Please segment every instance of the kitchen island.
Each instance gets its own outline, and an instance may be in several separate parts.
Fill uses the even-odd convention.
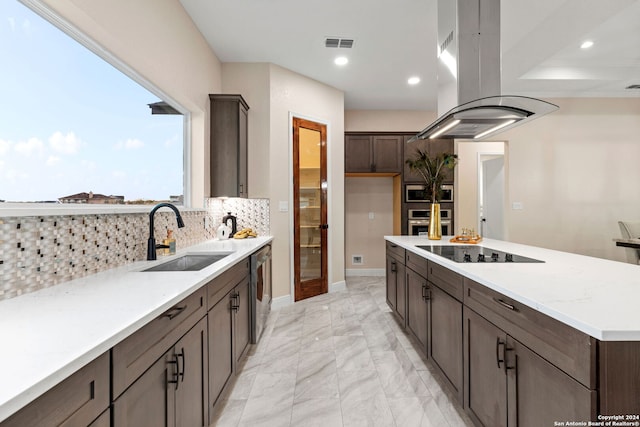
[[[416,236],[387,236],[387,301],[401,323],[415,337],[420,349],[443,376],[471,419],[478,425],[551,425],[555,422],[602,420],[602,416],[620,416],[632,423],[639,422],[640,402],[640,318],[637,314],[640,297],[640,273],[639,266],[485,238],[477,246],[492,252],[503,252],[544,262],[492,262],[490,255],[482,262],[456,262],[438,255],[442,246],[453,245],[446,236],[439,242]]]
[[[207,310],[214,312],[216,302],[221,301],[222,316],[230,320],[228,298],[240,306],[240,297],[235,294],[240,282],[248,289],[248,259],[250,255],[271,241],[272,237],[259,237],[254,239],[211,241],[180,250],[175,256],[164,257],[156,261],[141,261],[0,302],[0,340],[5,351],[0,353],[0,365],[6,367],[0,389],[0,424],[28,404],[89,366],[98,363],[96,372],[104,367],[108,376],[110,364],[116,362],[115,357],[110,363],[112,349],[132,343],[135,349],[126,348],[126,352],[116,352],[124,358],[146,346],[151,348],[155,345],[162,352],[168,351],[175,342],[169,340],[183,336],[194,323],[203,324],[205,333]],[[208,254],[213,253],[232,253],[223,259],[197,271],[142,271],[187,254]],[[110,400],[109,377],[86,384],[92,399],[103,394]],[[247,322],[248,300],[244,293],[242,298],[244,321]],[[183,351],[181,375],[184,381],[185,364]],[[127,388],[135,379],[126,378]],[[241,275],[229,276],[233,271],[238,271]],[[108,413],[100,419],[107,420],[111,417]],[[206,378],[200,380],[200,384],[207,384]],[[173,360],[169,360],[166,365],[171,367]],[[152,329],[156,323],[161,329]],[[104,409],[112,404],[108,401]],[[73,389],[76,385],[68,384]]]

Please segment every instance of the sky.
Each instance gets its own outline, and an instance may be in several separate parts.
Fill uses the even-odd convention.
[[[146,199],[163,200],[170,196],[183,194],[183,115],[152,115],[148,105],[160,99],[16,0],[0,0],[0,201],[49,201],[81,192],[124,196],[126,200]]]

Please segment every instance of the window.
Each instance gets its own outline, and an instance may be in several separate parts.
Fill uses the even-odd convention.
[[[8,202],[102,203],[114,204],[165,201],[180,202],[184,192],[184,142],[185,116],[165,101],[158,90],[153,89],[154,94],[106,61],[117,63],[115,59],[103,59],[18,1],[1,1],[0,6],[0,53],[3,65],[0,69],[0,194],[0,200]]]

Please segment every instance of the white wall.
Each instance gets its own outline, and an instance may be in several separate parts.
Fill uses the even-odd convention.
[[[508,207],[513,202],[523,202],[524,210],[507,210],[506,219],[510,240],[549,248],[623,261],[625,257],[624,249],[615,247],[611,239],[619,237],[618,220],[640,220],[640,99],[579,99],[551,99],[561,107],[558,111],[499,135],[508,141],[509,179]]]
[[[383,132],[417,132],[423,129],[436,118],[435,112],[423,111],[397,110],[349,110],[345,112],[345,131],[350,132],[362,131],[369,132],[374,132],[378,131]]]
[[[83,0],[41,0],[48,6],[97,43],[190,111],[192,115],[191,132],[192,187],[191,194],[194,207],[201,207],[209,190],[209,180],[204,178],[209,175],[208,157],[209,122],[208,115],[208,94],[221,92],[221,64],[178,1],[172,0],[113,0],[105,1]]]

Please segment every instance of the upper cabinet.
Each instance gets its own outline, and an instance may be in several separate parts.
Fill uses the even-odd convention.
[[[420,140],[410,143],[406,143],[413,136],[409,135],[404,136],[404,165],[403,182],[424,182],[423,177],[417,173],[412,172],[405,160],[412,158],[416,155],[418,149],[424,151],[428,152],[430,157],[434,156],[441,153],[454,153],[454,141],[449,139],[439,139],[429,140],[431,139]],[[454,174],[452,169],[446,169],[444,181],[446,183],[453,183],[454,179]]]
[[[399,135],[371,135],[349,134],[345,136],[345,173],[393,173],[398,174],[402,173],[402,162],[403,164],[402,152],[403,136]]]
[[[210,193],[211,197],[225,196],[230,197],[248,197],[247,158],[248,113],[249,107],[241,95],[228,95],[217,94],[209,95],[210,101],[211,124],[210,133]]]

